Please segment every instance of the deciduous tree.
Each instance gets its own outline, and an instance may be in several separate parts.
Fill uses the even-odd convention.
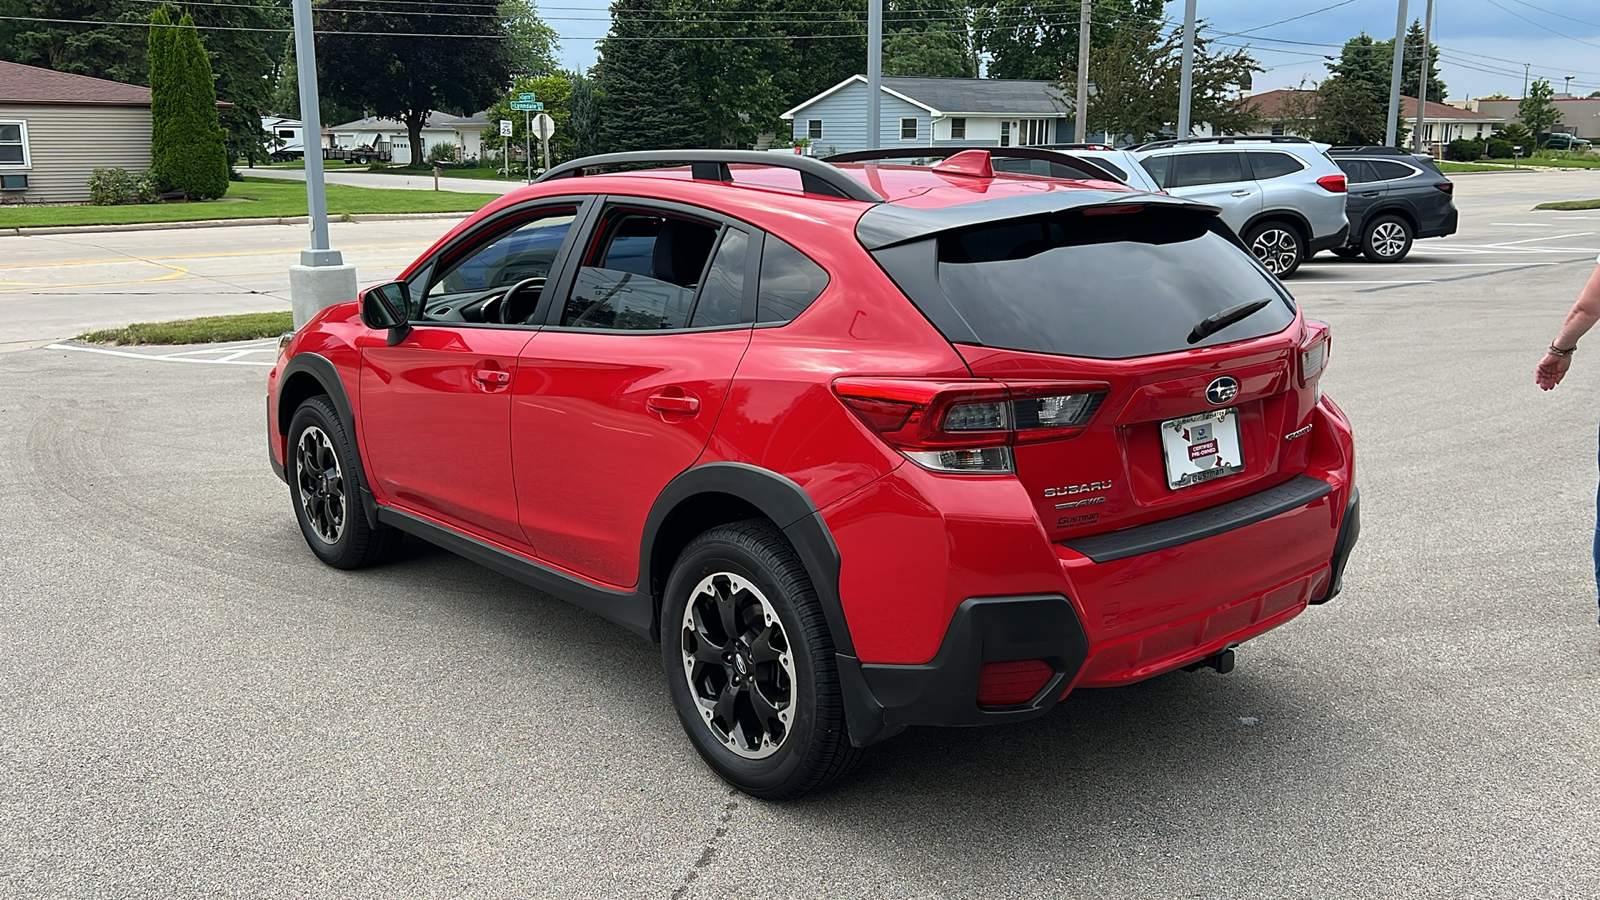
[[[1088,116],[1088,130],[1126,137],[1138,143],[1159,136],[1174,125],[1178,117],[1182,36],[1180,27],[1164,34],[1131,28],[1116,31],[1109,46],[1091,52],[1090,73],[1097,91],[1091,94]],[[1190,113],[1194,124],[1208,123],[1223,133],[1250,131],[1260,122],[1255,108],[1238,104],[1239,95],[1254,73],[1263,70],[1246,49],[1219,50],[1205,37],[1203,24],[1196,29]],[[1054,86],[1066,97],[1074,96],[1075,84],[1065,77]]]
[[[458,1],[448,9],[420,0],[328,0],[317,7],[319,87],[325,95],[406,125],[413,168],[426,165],[421,131],[433,109],[472,113],[495,101],[509,82],[511,61],[498,3]]]
[[[1540,78],[1532,83],[1525,98],[1521,100],[1518,106],[1518,116],[1522,123],[1532,134],[1534,147],[1541,148],[1547,140],[1550,127],[1560,121],[1561,115],[1552,102],[1554,94],[1550,81]]]

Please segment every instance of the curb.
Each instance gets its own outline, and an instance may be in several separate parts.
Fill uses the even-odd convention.
[[[278,225],[288,226],[309,224],[309,216],[291,217],[223,219],[179,222],[143,223],[70,226],[0,227],[0,236],[35,236],[63,234],[174,230],[202,228]],[[448,212],[443,213],[393,214],[347,214],[330,218],[330,222],[347,223],[360,223],[407,220],[460,219],[470,216],[473,212]]]

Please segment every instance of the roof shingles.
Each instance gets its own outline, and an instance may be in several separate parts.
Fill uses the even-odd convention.
[[[151,101],[149,88],[85,76],[65,73],[0,60],[0,104],[12,103],[29,104],[120,106],[148,107]]]

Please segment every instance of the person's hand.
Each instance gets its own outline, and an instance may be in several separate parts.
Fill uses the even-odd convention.
[[[1536,382],[1541,389],[1547,391],[1552,389],[1561,382],[1571,365],[1571,357],[1546,353],[1537,366],[1535,374]]]

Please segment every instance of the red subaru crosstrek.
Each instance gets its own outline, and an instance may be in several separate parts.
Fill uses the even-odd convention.
[[[1185,666],[1232,667],[1233,647],[1334,596],[1359,526],[1350,423],[1319,388],[1330,340],[1205,205],[1098,181],[995,174],[985,151],[963,153],[932,167],[872,162],[834,166],[802,157],[732,151],[661,152],[593,157],[563,165],[469,217],[393,281],[323,311],[285,341],[267,388],[272,466],[288,484],[305,541],[323,562],[349,569],[383,560],[409,532],[585,608],[659,643],[673,703],[696,750],[728,782],[758,797],[793,798],[849,772],[864,747],[911,726],[1009,723],[1044,714],[1074,688],[1124,685]],[[585,174],[628,163],[677,167]]]

